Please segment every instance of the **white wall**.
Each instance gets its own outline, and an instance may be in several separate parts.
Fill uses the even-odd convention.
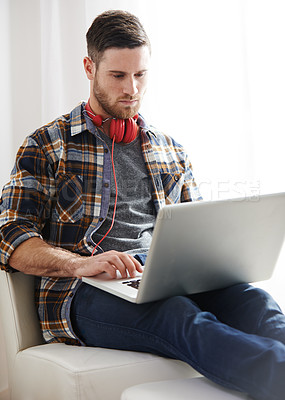
[[[12,124],[11,104],[12,98],[10,90],[11,75],[10,72],[11,68],[10,55],[10,39],[7,34],[10,28],[8,0],[1,0],[0,5],[0,47],[1,51],[0,84],[1,89],[0,102],[0,107],[1,111],[0,118],[1,133],[0,158],[0,166],[1,170],[0,179],[1,188],[4,182],[8,177],[12,160],[13,147]]]
[[[1,183],[7,180],[14,154],[26,135],[39,126],[68,111],[81,100],[88,97],[88,83],[83,72],[82,59],[86,53],[85,31],[97,14],[108,8],[122,8],[137,14],[144,24],[152,42],[153,52],[153,63],[148,91],[142,109],[149,121],[174,137],[187,148],[194,167],[194,172],[205,198],[229,197],[257,190],[264,192],[285,190],[281,172],[285,166],[282,150],[285,122],[283,117],[285,82],[285,57],[281,40],[285,35],[285,4],[283,0],[200,0],[176,0],[174,8],[171,0],[106,0],[102,1],[82,0],[2,0],[2,5],[9,3],[11,12],[10,37],[5,36],[4,57],[2,78],[5,95],[0,96],[4,104],[2,116],[1,142],[6,144],[1,147]],[[0,29],[4,30],[8,22],[6,18]]]
[[[1,134],[0,157],[0,169],[1,167],[0,183],[1,187],[6,179],[7,179],[12,161],[12,143],[13,139],[11,133],[11,119],[10,104],[11,100],[10,89],[10,55],[9,38],[7,34],[9,27],[9,9],[8,4],[9,0],[0,0],[0,44],[1,58],[0,81],[1,92],[0,101],[0,108],[1,112],[0,117]],[[0,393],[8,387],[7,379],[6,360],[5,356],[4,341],[2,331],[2,324],[0,319]]]

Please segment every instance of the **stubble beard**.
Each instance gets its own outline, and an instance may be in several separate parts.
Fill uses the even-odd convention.
[[[118,104],[112,104],[107,94],[104,90],[99,87],[98,81],[94,81],[93,90],[93,94],[101,108],[105,111],[105,113],[109,115],[114,118],[122,119],[126,119],[134,117],[138,113],[141,103],[141,98],[138,97],[126,96],[123,98],[118,99],[123,100],[130,101],[136,99],[137,101],[134,107],[128,106],[123,108]]]

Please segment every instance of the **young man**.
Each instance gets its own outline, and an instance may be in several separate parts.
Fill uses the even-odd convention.
[[[150,45],[144,29],[136,17],[126,12],[112,11],[97,16],[87,34],[88,56],[84,60],[85,71],[90,83],[90,98],[87,104],[82,103],[68,114],[41,128],[28,137],[19,151],[10,182],[4,187],[1,205],[1,267],[9,271],[17,270],[37,276],[36,298],[44,337],[47,342],[59,342],[149,352],[185,361],[209,378],[223,386],[242,391],[259,400],[283,399],[285,391],[285,318],[278,306],[268,294],[247,284],[192,296],[177,296],[161,301],[139,305],[130,303],[83,283],[80,277],[95,275],[104,271],[115,277],[117,269],[124,276],[140,271],[149,246],[157,212],[164,204],[199,200],[200,196],[192,174],[191,166],[183,148],[172,139],[149,127],[141,115],[137,116],[146,87],[150,52]]]

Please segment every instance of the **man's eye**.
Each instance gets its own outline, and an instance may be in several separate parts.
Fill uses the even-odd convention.
[[[122,78],[125,76],[122,74],[116,74],[112,76],[115,78]]]

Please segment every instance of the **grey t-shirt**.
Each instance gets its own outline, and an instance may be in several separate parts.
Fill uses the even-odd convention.
[[[115,250],[126,252],[133,255],[140,253],[147,253],[150,245],[153,230],[155,222],[155,211],[151,194],[151,187],[141,149],[140,140],[139,135],[134,141],[128,144],[115,143],[114,150],[114,161],[118,192],[117,205],[114,224],[112,229],[100,245],[104,251]],[[108,230],[111,224],[114,209],[115,197],[115,185],[112,171],[110,204],[107,217],[99,229],[93,234],[93,240],[97,243],[105,234]],[[112,144],[112,140],[101,132],[101,137],[107,144],[111,152]]]

